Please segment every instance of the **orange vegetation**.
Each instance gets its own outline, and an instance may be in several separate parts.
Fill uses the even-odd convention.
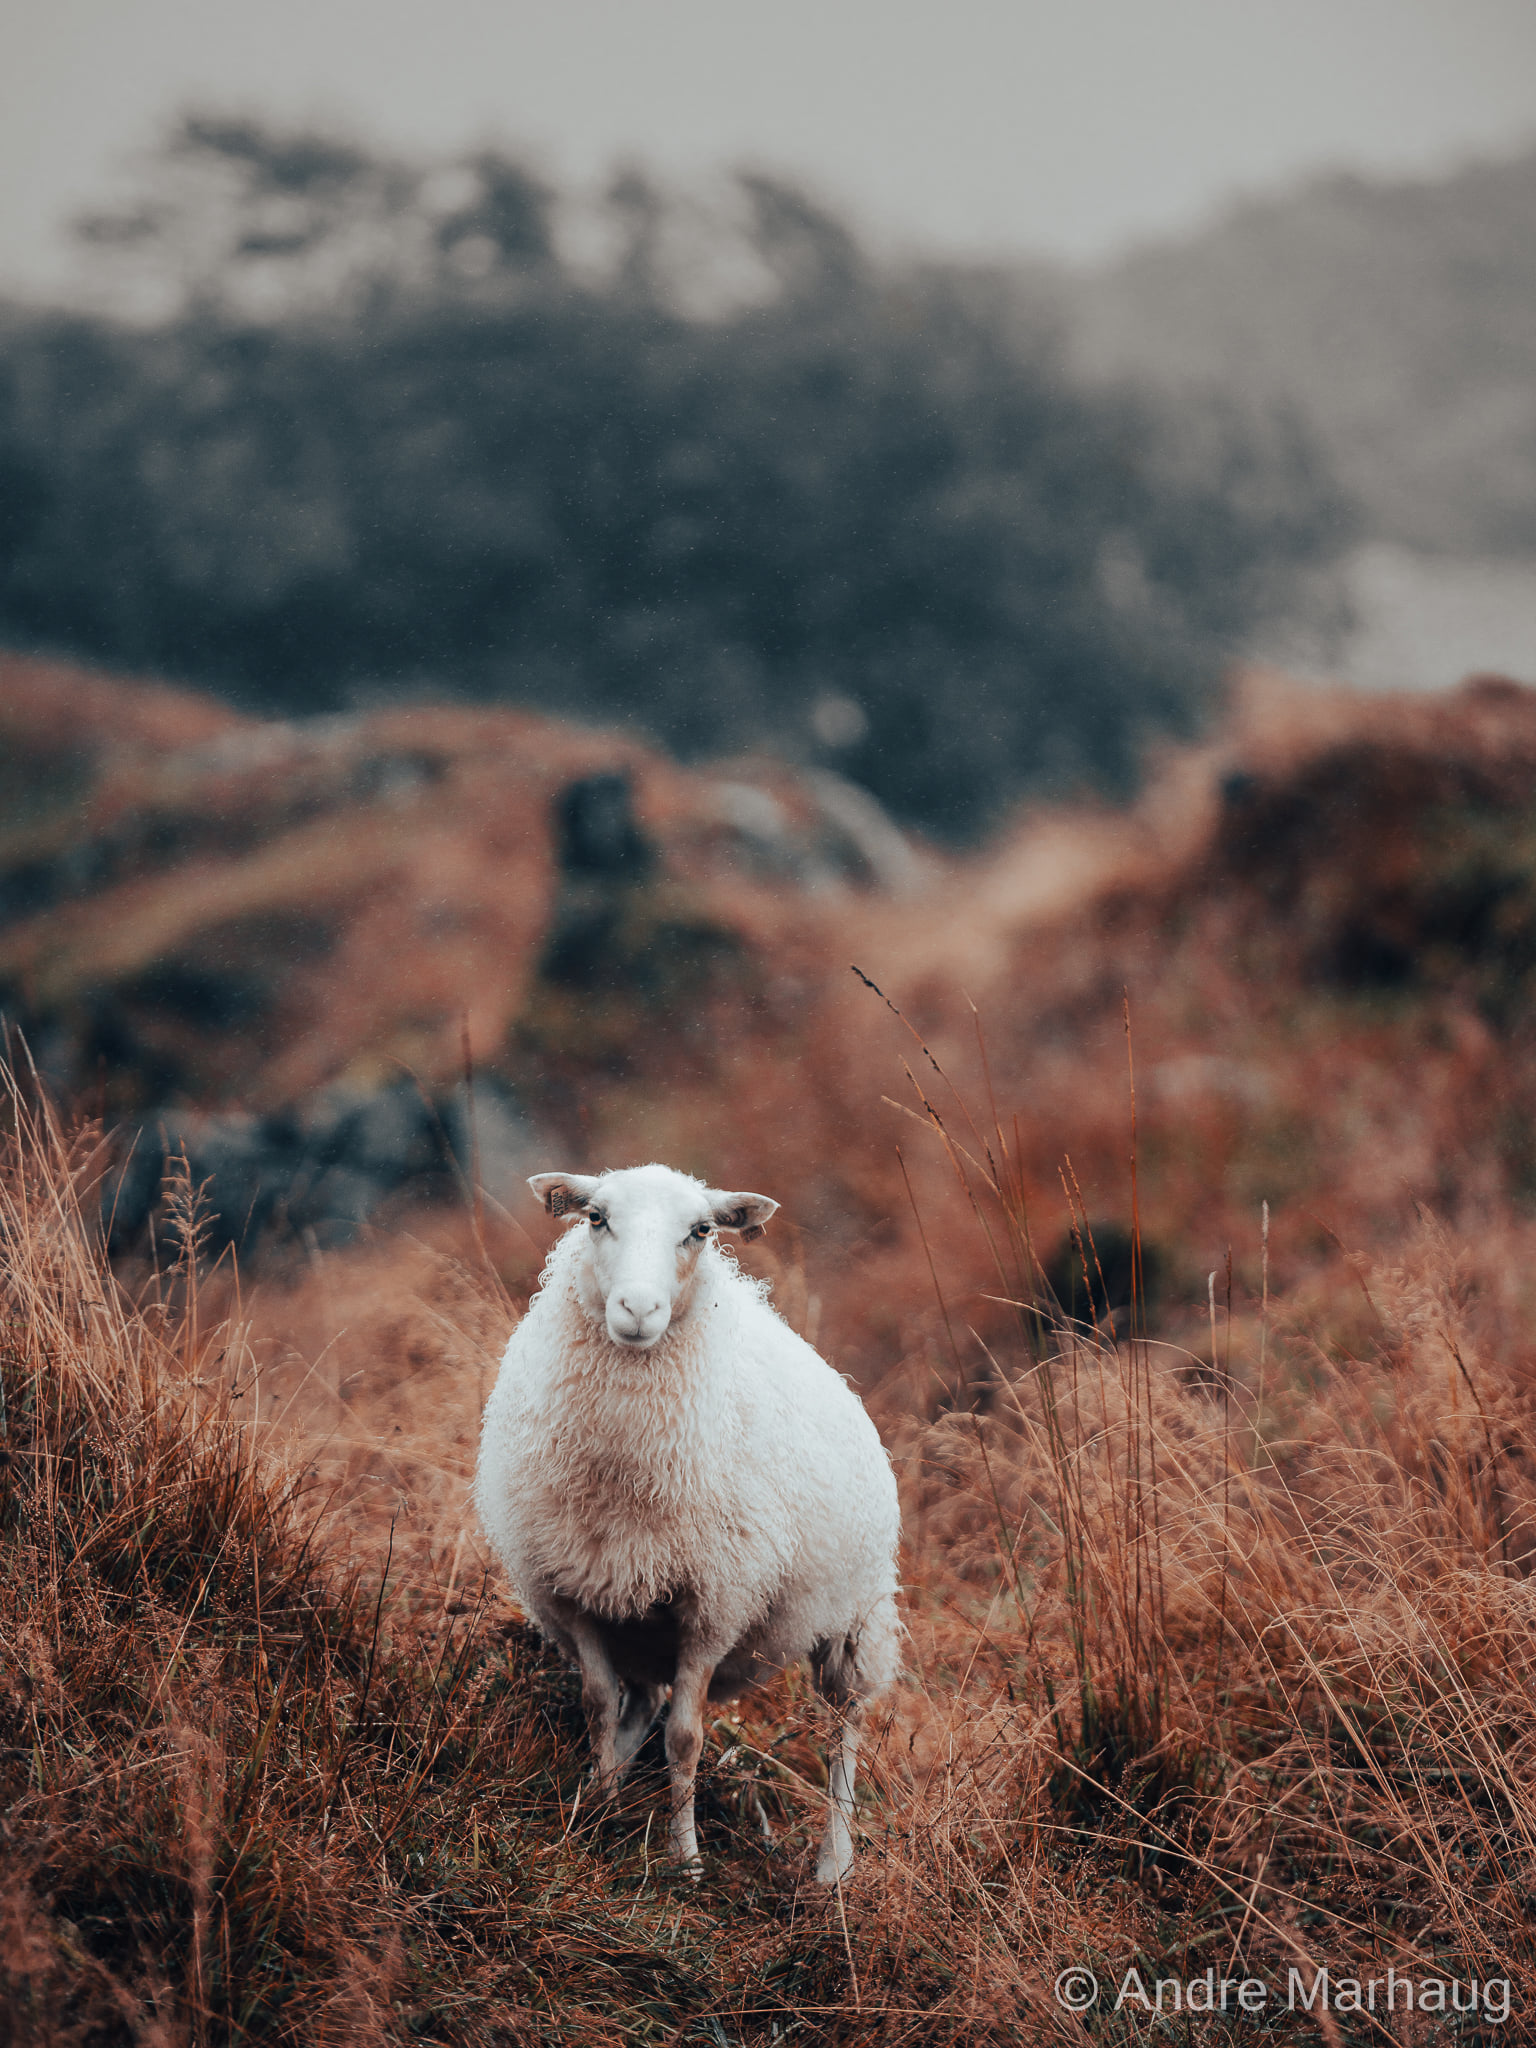
[[[216,821],[408,748],[447,764],[391,811],[356,793],[334,811],[353,882],[331,900],[300,821],[81,894],[78,933],[138,921],[157,891],[202,906],[206,875],[262,874],[267,907],[336,900],[341,937],[301,970],[310,1021],[224,1058],[216,1083],[271,1091],[389,1057],[456,1072],[466,1011],[474,1061],[517,1088],[561,1166],[598,1167],[656,1155],[782,1199],[782,1226],[747,1254],[786,1313],[861,1385],[897,1459],[905,1506],[912,1666],[872,1760],[864,1858],[844,1897],[816,1902],[800,1887],[819,1767],[801,1688],[785,1680],[715,1732],[705,1891],[669,1892],[644,1836],[645,1787],[629,1832],[577,1820],[580,1756],[569,1688],[523,1639],[465,1510],[479,1410],[502,1338],[534,1282],[546,1238],[533,1203],[427,1208],[324,1258],[274,1246],[246,1272],[100,1275],[62,1180],[90,1183],[91,1132],[68,1169],[25,1127],[10,1167],[7,1243],[17,1246],[7,1410],[29,1518],[0,1626],[47,1645],[49,1679],[7,1709],[38,1731],[39,1849],[11,1891],[13,1995],[123,2013],[119,2038],[242,2038],[239,1999],[262,1995],[267,2039],[1008,2041],[1082,2038],[1050,1993],[1067,1963],[1164,1977],[1316,1968],[1511,1981],[1514,2041],[1536,1992],[1528,1903],[1536,1872],[1531,1686],[1536,1069],[1525,1001],[1536,960],[1536,696],[1486,680],[1444,700],[1370,700],[1253,675],[1212,740],[1162,761],[1134,810],[1044,815],[903,896],[753,872],[714,807],[718,776],[672,769],[632,743],[496,713],[381,713],[322,743],[235,729],[272,764],[219,770],[226,739],[130,771],[164,780],[201,757],[191,816]],[[663,862],[646,887],[731,939],[717,969],[686,987],[555,988],[540,962],[558,892],[549,807],[564,777],[624,764]],[[240,1522],[241,1558],[314,1540],[336,1648],[305,1650],[306,1721],[238,1581],[216,1603],[125,1550],[155,1462],[289,1487],[297,1521]],[[114,1737],[81,1735],[105,1643],[133,1666],[134,1794]],[[139,1873],[109,1950],[69,1903],[92,1884],[88,1836]],[[335,1576],[349,1566],[376,1587],[388,1556],[386,1712],[363,1713],[371,1610]],[[423,874],[471,921],[403,945]],[[1083,1305],[1120,1236],[1134,1243],[1135,1298]],[[1344,2014],[1270,2016],[1286,2040],[1367,2038]],[[0,937],[4,970],[58,956],[40,920]],[[83,1422],[56,1443],[40,1391],[59,1384]],[[1142,2040],[1145,2022],[1099,2010],[1095,2039]],[[1193,2022],[1191,2040],[1248,2040],[1252,2020]],[[313,1887],[339,1902],[288,1954]],[[218,1731],[190,1778],[176,1728]],[[70,1526],[89,1586],[46,1530]]]

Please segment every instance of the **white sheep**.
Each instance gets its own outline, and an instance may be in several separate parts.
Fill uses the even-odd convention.
[[[756,1238],[779,1205],[760,1194],[722,1192],[660,1165],[595,1176],[545,1172],[529,1181],[552,1215],[580,1218],[553,1247],[537,1294],[511,1340],[485,1415],[475,1494],[479,1515],[527,1613],[579,1670],[599,1786],[612,1795],[672,1689],[667,1731],[673,1855],[698,1874],[693,1795],[707,1701],[727,1700],[803,1656],[842,1727],[816,1876],[833,1884],[851,1867],[854,1770],[864,1709],[896,1676],[902,1632],[895,1605],[899,1506],[891,1467],[870,1418],[843,1379],[767,1305],[766,1290],[740,1273],[717,1232]]]

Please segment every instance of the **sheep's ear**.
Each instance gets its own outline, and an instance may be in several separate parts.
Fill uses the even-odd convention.
[[[578,1212],[586,1208],[598,1184],[598,1177],[555,1172],[537,1174],[529,1178],[528,1185],[543,1203],[551,1217],[559,1217]]]
[[[767,1224],[780,1205],[772,1199],[755,1193],[711,1190],[709,1195],[715,1223],[719,1228],[739,1232],[743,1240],[749,1242],[761,1237]]]

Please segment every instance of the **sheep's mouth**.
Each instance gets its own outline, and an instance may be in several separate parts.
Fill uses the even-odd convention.
[[[647,1351],[654,1347],[665,1333],[665,1328],[648,1334],[643,1332],[628,1334],[613,1329],[610,1324],[608,1331],[610,1338],[618,1348],[633,1351]]]

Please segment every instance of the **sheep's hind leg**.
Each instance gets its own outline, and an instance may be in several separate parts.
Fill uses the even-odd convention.
[[[815,1873],[818,1882],[831,1885],[848,1876],[855,1857],[851,1822],[854,1810],[854,1785],[863,1714],[862,1702],[855,1702],[841,1712],[840,1740],[828,1766],[829,1798],[828,1815]]]
[[[854,1646],[847,1640],[819,1647],[812,1655],[813,1675],[818,1691],[837,1717],[839,1739],[828,1763],[828,1815],[815,1873],[818,1882],[832,1885],[849,1875],[854,1858],[852,1827],[856,1767],[865,1705],[855,1689],[856,1674]]]
[[[657,1684],[626,1684],[619,1712],[615,1740],[615,1758],[618,1777],[622,1778],[660,1715],[665,1697],[664,1688]]]

